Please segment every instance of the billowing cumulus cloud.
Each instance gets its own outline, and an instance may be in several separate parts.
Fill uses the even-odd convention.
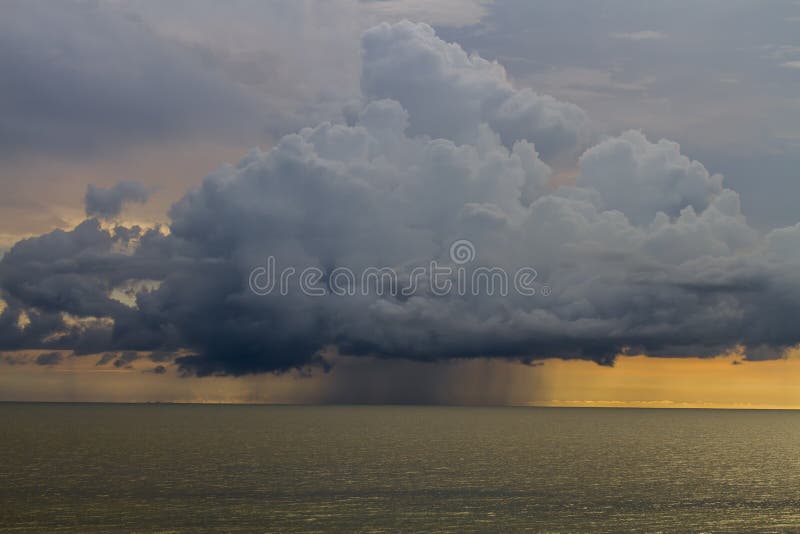
[[[77,354],[132,351],[180,354],[176,361],[182,371],[196,374],[276,372],[311,366],[326,368],[326,354],[364,355],[425,361],[482,357],[516,358],[528,363],[547,357],[582,358],[609,365],[622,352],[667,356],[713,356],[744,345],[748,359],[773,358],[800,341],[793,319],[800,309],[800,225],[760,234],[746,223],[737,195],[700,164],[683,156],[677,143],[650,140],[634,131],[600,141],[578,159],[578,176],[572,185],[554,185],[551,167],[539,156],[540,144],[551,154],[577,149],[586,120],[579,108],[510,87],[500,67],[439,40],[428,26],[405,23],[375,27],[364,34],[363,107],[350,109],[348,124],[323,123],[283,137],[270,151],[252,150],[238,164],[221,167],[171,208],[169,230],[106,226],[91,218],[70,231],[58,231],[17,243],[0,262],[0,283],[7,306],[0,317],[0,349],[74,350]],[[537,294],[437,293],[430,275],[419,278],[420,289],[411,295],[371,292],[340,296],[330,290],[335,270],[392,267],[402,281],[434,259],[442,266],[458,267],[450,248],[456,240],[468,240],[475,248],[468,269],[535,267]],[[288,291],[257,295],[249,288],[250,273],[270,256],[280,269],[319,269],[324,296],[309,295],[294,285]],[[131,306],[111,297],[119,287],[140,287]]]
[[[405,21],[394,25],[384,23],[366,31],[363,38],[363,67],[361,85],[363,93],[369,98],[390,98],[398,101],[410,114],[410,133],[440,137],[460,142],[474,142],[480,136],[479,127],[486,122],[509,149],[517,139],[535,142],[538,150],[547,159],[563,152],[574,151],[591,139],[591,127],[585,112],[575,105],[560,101],[548,95],[540,95],[529,89],[518,90],[513,87],[501,65],[467,53],[457,44],[441,41],[430,26]]]
[[[723,177],[719,175],[710,175],[703,165],[682,155],[678,144],[663,139],[654,144],[647,141],[642,133],[629,131],[616,138],[609,139],[586,151],[580,158],[581,170],[577,185],[590,188],[600,193],[603,208],[620,210],[634,223],[648,223],[659,211],[671,216],[677,216],[684,207],[690,206],[697,211],[703,211],[712,199],[721,193]]]
[[[151,191],[141,183],[134,181],[122,181],[110,187],[104,188],[89,184],[85,196],[85,207],[86,215],[90,217],[109,218],[118,216],[121,212],[124,204],[131,203],[145,203],[149,197]]]

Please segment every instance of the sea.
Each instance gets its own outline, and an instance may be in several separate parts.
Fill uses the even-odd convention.
[[[400,406],[283,406],[183,404],[66,404],[4,403],[0,405],[0,532],[190,532],[547,532],[800,532],[800,411]]]

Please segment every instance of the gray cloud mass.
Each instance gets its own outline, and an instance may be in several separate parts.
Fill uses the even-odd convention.
[[[131,203],[145,203],[149,197],[151,191],[142,184],[136,181],[124,180],[108,188],[102,188],[89,183],[85,196],[85,207],[86,215],[90,217],[109,218],[117,216],[121,213],[124,204]]]
[[[545,357],[579,358],[609,365],[620,352],[665,356],[713,356],[744,345],[749,359],[773,358],[800,341],[795,321],[800,305],[800,225],[760,233],[749,226],[741,212],[738,194],[669,141],[653,142],[636,130],[600,140],[578,159],[574,185],[556,184],[550,158],[579,150],[590,139],[588,118],[578,107],[513,87],[499,67],[437,38],[431,27],[404,22],[372,28],[364,34],[363,106],[349,110],[349,124],[325,123],[283,137],[269,151],[254,149],[234,165],[223,166],[171,207],[169,231],[103,225],[91,218],[70,231],[56,231],[17,243],[0,261],[0,287],[7,305],[0,318],[0,349],[74,350],[77,354],[131,351],[184,352],[176,361],[183,372],[201,375],[279,372],[310,366],[326,367],[325,353],[425,360],[482,357],[516,358],[529,363]],[[469,239],[478,251],[473,266],[535,267],[551,295],[437,296],[424,290],[408,298],[375,295],[311,297],[298,291],[257,297],[248,289],[248,274],[271,254],[280,266],[317,267],[328,274],[335,268],[391,267],[403,274],[432,260],[450,264],[449,246],[456,239]],[[159,280],[158,287],[140,290],[133,307],[111,298],[113,289],[140,280]]]
[[[575,150],[589,141],[592,135],[588,118],[581,108],[546,95],[540,95],[529,89],[516,90],[511,84],[502,65],[484,59],[477,55],[469,55],[457,44],[445,42],[438,38],[430,26],[403,22],[393,25],[384,23],[367,30],[363,37],[363,66],[361,84],[364,95],[371,99],[389,98],[397,101],[410,113],[410,134],[424,134],[473,144],[480,135],[479,126],[487,123],[509,149],[519,139],[535,140],[538,151],[548,159],[564,151]]]

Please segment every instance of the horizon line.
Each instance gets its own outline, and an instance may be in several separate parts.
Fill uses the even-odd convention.
[[[613,404],[613,400],[606,404],[493,404],[387,402],[383,403],[355,402],[307,403],[204,401],[76,401],[54,400],[0,400],[0,405],[18,404],[47,405],[57,404],[68,405],[114,405],[127,406],[136,405],[217,406],[234,406],[251,407],[255,406],[272,407],[400,407],[441,408],[527,408],[568,409],[611,409],[634,410],[687,410],[740,411],[799,411],[800,406],[752,405],[717,405],[713,406],[693,405],[662,405],[656,404],[646,405],[647,401],[641,404]]]

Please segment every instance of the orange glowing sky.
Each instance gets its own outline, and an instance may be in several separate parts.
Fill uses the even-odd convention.
[[[583,361],[546,360],[542,365],[530,366],[515,363],[481,360],[434,364],[338,357],[330,374],[319,371],[307,376],[295,374],[240,377],[182,378],[172,367],[164,376],[147,373],[156,365],[146,359],[138,360],[129,370],[96,365],[96,357],[68,357],[61,365],[49,366],[3,364],[0,373],[0,401],[38,400],[47,401],[293,403],[347,402],[408,402],[415,397],[432,403],[566,406],[800,409],[800,386],[794,378],[800,374],[800,355],[792,353],[785,359],[750,363],[735,355],[710,359],[684,358],[650,358],[642,356],[620,356],[614,368]],[[30,359],[32,354],[16,353],[18,359]]]

